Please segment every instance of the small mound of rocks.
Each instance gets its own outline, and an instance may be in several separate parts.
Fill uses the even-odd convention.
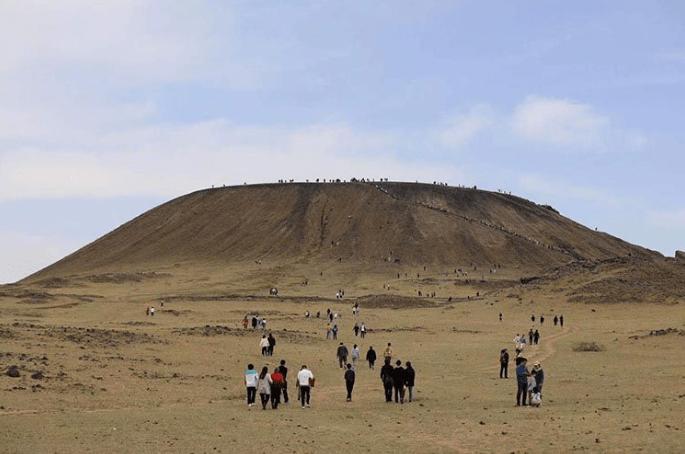
[[[6,375],[13,378],[18,378],[21,376],[20,372],[19,367],[15,365],[10,365],[7,370]]]

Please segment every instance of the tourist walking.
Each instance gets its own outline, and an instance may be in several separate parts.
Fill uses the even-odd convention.
[[[395,403],[404,404],[405,369],[401,366],[402,362],[399,360],[396,361],[396,366],[393,370],[392,375],[393,379],[394,397]]]
[[[270,332],[267,338],[268,342],[268,356],[273,356],[274,348],[276,344],[276,340],[272,333]]]
[[[281,399],[281,393],[283,388],[284,382],[284,378],[280,371],[280,367],[276,367],[271,375],[272,384],[271,385],[271,405],[272,409],[276,409],[280,403]]]
[[[297,378],[299,389],[300,399],[302,408],[310,407],[311,388],[314,386],[315,381],[313,373],[308,369],[306,365],[302,365],[301,369],[298,373]]]
[[[269,341],[268,340],[266,335],[262,335],[259,345],[261,349],[261,355],[264,356],[268,356]]]
[[[564,325],[564,317],[562,314],[559,319],[560,326],[563,327]]]
[[[365,337],[367,330],[365,323],[362,323],[360,327],[360,336],[361,338],[365,338]]]
[[[405,382],[406,388],[408,392],[408,402],[413,402],[413,389],[415,385],[415,371],[412,366],[411,362],[407,361],[405,371]]]
[[[558,320],[558,316],[555,315],[554,319],[553,320],[554,326],[557,326],[559,318]]]
[[[254,405],[256,397],[256,390],[258,385],[259,377],[255,369],[253,364],[248,364],[247,369],[244,375],[245,383],[247,394],[247,403],[248,407],[252,407]]]
[[[391,361],[392,359],[393,351],[392,346],[390,342],[388,342],[387,346],[384,351],[383,355],[385,360]]]
[[[258,387],[257,388],[260,397],[263,410],[266,410],[266,404],[270,402],[271,389],[272,381],[271,376],[268,372],[267,366],[264,366],[261,371],[259,375]]]
[[[287,381],[288,369],[286,366],[286,361],[281,359],[279,367],[279,371],[283,377],[283,384],[281,388],[284,404],[288,404],[289,400],[288,391],[288,383]]]
[[[356,368],[357,362],[359,361],[360,357],[360,351],[357,345],[358,344],[354,344],[351,352],[351,356],[353,368],[357,369]]]
[[[352,367],[352,364],[346,364],[347,369],[344,374],[344,378],[346,386],[347,394],[346,402],[350,402],[352,399],[352,392],[354,387],[355,379],[355,372]]]
[[[347,347],[342,343],[344,342],[340,342],[339,346],[337,349],[336,355],[339,362],[340,369],[341,367],[342,369],[347,362],[347,358],[349,353]]]
[[[366,360],[368,361],[369,367],[370,369],[374,369],[377,356],[375,351],[371,345],[369,349],[366,354]]]
[[[501,380],[503,378],[506,379],[508,378],[508,372],[509,354],[506,348],[501,350],[500,357],[500,372],[499,376]]]
[[[383,366],[380,372],[380,377],[383,384],[385,395],[386,402],[392,402],[393,382],[393,371],[394,369],[390,363],[390,359],[386,358]]]
[[[536,329],[533,335],[533,341],[535,345],[538,345],[540,337],[540,334],[538,330]]]

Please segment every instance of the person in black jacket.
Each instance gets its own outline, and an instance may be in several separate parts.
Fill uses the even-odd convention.
[[[381,369],[380,373],[380,377],[382,381],[384,389],[386,402],[392,402],[393,378],[393,368],[390,363],[390,359],[386,359],[384,365]]]
[[[396,366],[392,373],[394,391],[394,395],[395,403],[404,403],[405,381],[405,369],[400,365],[402,364],[400,360],[396,360]]]
[[[347,358],[349,353],[347,347],[342,343],[344,342],[340,342],[336,355],[338,359],[340,368],[343,368],[344,366],[347,362]]]
[[[347,402],[350,402],[352,399],[352,393],[355,381],[355,372],[352,368],[352,364],[346,364],[347,369],[344,374],[344,378],[346,386],[347,394]]]
[[[508,378],[508,372],[509,354],[506,348],[501,350],[500,359],[500,378]]]
[[[276,340],[272,333],[269,333],[268,338],[269,347],[268,348],[268,356],[273,356],[274,348],[276,344]]]
[[[281,390],[283,396],[284,402],[285,403],[287,404],[289,400],[287,388],[287,379],[288,369],[286,366],[286,362],[285,360],[281,360],[278,368],[280,372],[283,376],[283,380],[284,380]]]
[[[406,362],[405,375],[405,384],[407,388],[408,392],[408,402],[412,402],[413,398],[413,388],[415,384],[415,371],[412,366],[410,361]]]
[[[375,362],[377,357],[375,351],[371,345],[368,350],[366,356],[366,360],[368,361],[370,369],[374,369]]]

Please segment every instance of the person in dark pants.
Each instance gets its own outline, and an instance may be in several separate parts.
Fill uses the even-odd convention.
[[[534,333],[532,328],[531,328],[528,333],[529,341],[528,343],[529,345],[533,345],[533,341]]]
[[[563,327],[564,323],[564,318],[562,314],[559,319],[560,326]]]
[[[543,315],[540,315],[540,324],[544,324],[544,321],[545,319]]]
[[[390,363],[390,359],[386,357],[385,363],[381,369],[380,373],[380,377],[382,381],[384,389],[386,402],[392,402],[393,378],[393,368]]]
[[[402,362],[400,360],[396,360],[396,366],[392,373],[393,380],[394,396],[395,403],[404,403],[405,383],[405,369],[401,366]]]
[[[314,376],[312,372],[308,369],[306,365],[303,365],[297,376],[298,385],[300,396],[302,408],[310,407],[310,402],[311,388],[314,384]]]
[[[533,341],[536,346],[539,343],[540,335],[539,331],[536,329],[533,335]]]
[[[344,378],[346,386],[347,394],[347,402],[350,402],[352,399],[352,393],[355,381],[355,373],[352,369],[352,364],[347,363],[347,369],[344,374]]]
[[[255,369],[253,364],[248,364],[247,369],[245,372],[245,382],[247,394],[247,403],[248,407],[252,407],[254,405],[256,397],[256,392],[259,379],[259,375]]]
[[[347,363],[347,358],[349,353],[347,347],[341,341],[337,350],[337,360],[338,358],[340,368],[342,368],[345,366],[343,365]]]
[[[415,371],[412,366],[410,361],[406,362],[405,375],[405,384],[407,388],[408,394],[408,401],[412,403],[413,397],[413,389],[415,385]]]
[[[557,326],[558,322],[558,320],[559,320],[557,316],[555,314],[555,316],[553,320],[554,326]]]
[[[273,356],[274,349],[276,344],[276,340],[272,333],[269,333],[268,338],[268,344],[269,342],[268,351],[268,356]]]
[[[500,372],[499,376],[501,380],[503,378],[507,379],[508,377],[508,372],[509,354],[506,348],[501,350],[500,357]]]
[[[516,396],[517,406],[526,406],[526,403],[528,391],[528,377],[529,373],[526,366],[527,361],[524,357],[519,357],[516,361],[517,365],[516,369],[517,381],[517,392]]]
[[[375,362],[377,357],[376,354],[375,349],[374,351],[373,346],[370,346],[368,352],[367,350],[366,359],[368,361],[370,369],[374,369]]]
[[[285,359],[280,361],[279,371],[283,377],[283,384],[281,390],[283,396],[283,400],[286,405],[289,401],[289,399],[287,387],[287,380],[288,368],[286,367],[286,363]]]
[[[276,367],[271,375],[272,382],[271,385],[271,409],[277,409],[281,401],[281,395],[283,387],[284,379],[279,367]]]

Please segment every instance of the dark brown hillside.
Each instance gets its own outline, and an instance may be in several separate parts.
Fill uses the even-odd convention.
[[[548,208],[514,196],[478,190],[414,183],[348,183],[330,184],[297,183],[242,186],[203,190],[186,195],[154,208],[67,257],[31,276],[28,280],[87,273],[158,269],[181,263],[186,265],[254,262],[259,259],[269,264],[350,262],[364,264],[390,262],[405,266],[432,264],[452,267],[474,263],[488,266],[492,264],[513,265],[532,272],[553,268],[577,259],[596,260],[628,255],[650,257],[658,254],[580,225]]]

